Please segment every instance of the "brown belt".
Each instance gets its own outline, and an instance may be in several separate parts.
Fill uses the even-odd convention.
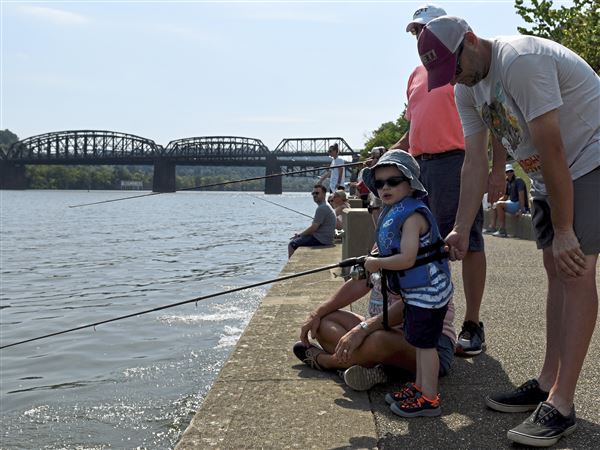
[[[415,159],[419,160],[424,160],[439,159],[447,157],[461,153],[464,153],[464,150],[460,149],[453,149],[455,150],[451,150],[443,152],[431,154],[425,153],[419,155],[415,157]]]

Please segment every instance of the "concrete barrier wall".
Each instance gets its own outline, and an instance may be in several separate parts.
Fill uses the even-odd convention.
[[[343,217],[344,236],[342,243],[342,259],[346,258],[365,255],[372,249],[374,242],[374,225],[370,214],[367,209],[361,208],[344,209],[342,217]]]
[[[505,227],[509,237],[513,237],[528,240],[535,240],[535,236],[531,216],[530,214],[524,214],[518,217],[510,214],[506,214],[506,218]],[[491,208],[484,211],[484,228],[488,227],[490,223],[492,212]]]

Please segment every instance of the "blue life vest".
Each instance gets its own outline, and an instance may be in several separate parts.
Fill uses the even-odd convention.
[[[430,272],[430,265],[434,264],[450,277],[450,271],[446,254],[442,250],[444,243],[441,237],[436,221],[428,207],[421,200],[410,197],[406,197],[394,205],[384,207],[379,219],[376,230],[376,238],[379,256],[390,256],[400,252],[401,234],[402,227],[407,218],[417,211],[425,216],[430,226],[431,244],[419,248],[415,265],[411,268],[398,271],[384,270],[388,290],[393,293],[400,294],[400,289],[408,289],[422,287],[431,285]]]

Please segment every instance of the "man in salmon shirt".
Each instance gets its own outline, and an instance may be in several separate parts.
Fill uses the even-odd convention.
[[[462,127],[455,103],[453,87],[450,85],[428,92],[427,79],[427,71],[423,65],[419,65],[409,77],[407,91],[408,106],[404,117],[410,122],[409,130],[391,149],[399,149],[407,151],[414,156],[419,164],[421,172],[421,181],[428,192],[427,203],[436,219],[442,236],[446,236],[453,228],[458,207],[460,192],[460,181],[465,147]],[[479,314],[485,285],[486,271],[486,259],[482,234],[483,218],[483,211],[481,207],[470,231],[469,248],[467,255],[462,261],[462,272],[466,309],[464,322],[456,344],[456,354],[464,356],[477,356],[486,347],[484,327],[479,318]],[[423,28],[429,21],[446,14],[445,10],[434,5],[425,5],[415,11],[412,20],[406,27],[406,31],[411,33],[417,38]],[[498,163],[494,160],[494,175],[490,177],[489,198],[497,198],[504,189],[503,161]],[[500,171],[496,171],[499,163]]]

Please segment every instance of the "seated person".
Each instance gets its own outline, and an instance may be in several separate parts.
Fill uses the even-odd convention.
[[[288,257],[291,257],[297,248],[303,246],[319,246],[332,245],[334,237],[336,222],[335,213],[329,204],[325,201],[326,195],[326,188],[320,184],[316,184],[313,188],[312,192],[313,200],[318,204],[312,224],[300,233],[296,233],[290,241],[288,245]]]
[[[508,237],[505,227],[505,213],[513,214],[517,217],[524,213],[529,212],[529,205],[527,192],[525,182],[520,178],[515,176],[513,166],[507,163],[505,169],[506,177],[506,192],[499,200],[492,205],[492,210],[491,214],[490,227],[483,232],[485,233],[500,237]]]
[[[452,324],[454,312],[452,301],[452,287],[448,270],[444,276],[436,273],[436,284],[426,288],[428,293],[423,295],[421,286],[414,288],[405,280],[413,281],[413,275],[401,279],[399,292],[388,292],[388,321],[391,328],[385,329],[380,303],[372,296],[369,309],[373,317],[365,319],[355,313],[341,309],[367,293],[370,286],[362,280],[349,280],[327,300],[310,313],[301,329],[301,341],[295,344],[294,353],[302,361],[316,369],[346,369],[343,377],[349,386],[359,390],[368,389],[377,383],[386,381],[386,374],[378,363],[391,364],[417,373],[416,383],[409,383],[399,392],[390,394],[385,398],[392,406],[392,411],[406,417],[439,415],[440,411],[437,390],[437,377],[447,373],[454,354],[455,333]],[[366,174],[365,179],[370,187],[375,186],[385,205],[382,215],[387,219],[378,224],[377,239],[380,248],[389,250],[398,242],[389,239],[391,230],[381,228],[396,223],[407,235],[400,238],[400,252],[377,258],[368,257],[364,267],[375,272],[371,277],[375,284],[380,269],[386,269],[393,278],[399,266],[411,275],[418,248],[441,238],[433,217],[422,202],[413,196],[425,195],[425,191],[418,180],[419,166],[407,152],[396,151],[381,159],[371,172],[378,175]],[[408,323],[404,316],[406,308],[403,298],[411,299],[416,288],[420,305],[430,304],[426,301],[439,302],[441,306],[417,306],[413,308],[436,311],[436,326],[427,326],[422,329],[415,325],[427,320],[425,312],[415,317],[410,310]],[[422,265],[419,272],[436,270],[442,262],[434,261]],[[431,296],[431,292],[437,292],[438,282],[446,279],[442,294]],[[323,348],[312,345],[308,340],[308,332]],[[397,207],[400,201],[412,206]],[[406,210],[410,210],[406,217],[400,215]],[[420,333],[426,329],[433,332]]]
[[[336,230],[342,230],[343,226],[342,213],[344,209],[351,207],[347,200],[347,196],[345,191],[341,190],[337,190],[329,197],[330,203],[335,212],[336,218]]]

